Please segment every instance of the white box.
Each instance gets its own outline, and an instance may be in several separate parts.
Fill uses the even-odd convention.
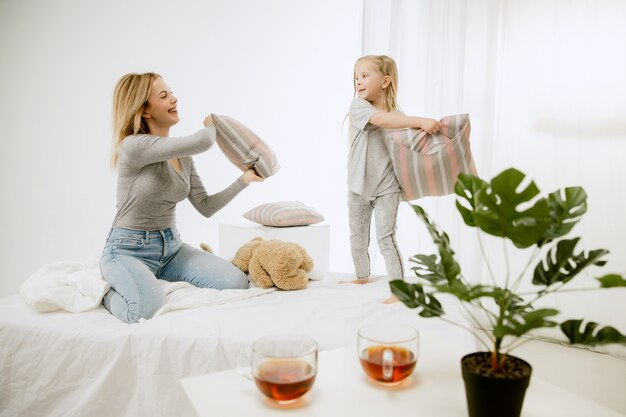
[[[239,248],[246,243],[258,236],[266,240],[280,240],[286,242],[293,242],[298,244],[304,248],[314,261],[315,269],[321,272],[328,272],[329,268],[329,258],[330,226],[326,224],[317,224],[304,226],[282,227],[276,227],[262,226],[251,222],[249,223],[241,223],[219,224],[219,255],[226,259],[232,259]]]

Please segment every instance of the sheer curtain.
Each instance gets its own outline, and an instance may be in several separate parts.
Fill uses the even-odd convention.
[[[581,236],[578,250],[604,248],[611,250],[605,269],[592,271],[591,277],[610,272],[626,273],[626,200],[623,196],[626,178],[626,78],[626,2],[615,0],[582,1],[447,0],[363,0],[362,54],[389,54],[399,66],[399,102],[405,113],[435,118],[455,113],[469,113],[472,123],[472,147],[480,176],[487,179],[513,165],[534,179],[542,191],[549,192],[566,186],[581,185],[587,190],[589,210],[571,236]],[[418,200],[448,233],[467,277],[481,277],[482,267],[474,233],[463,225],[453,204],[454,196]],[[626,329],[626,309],[620,301],[626,293],[620,291],[568,294],[555,300],[563,310]],[[399,244],[408,255],[433,252],[430,239],[406,204],[399,213]],[[511,250],[513,264],[525,262],[527,254]],[[489,247],[492,263],[502,259],[499,246]],[[589,277],[582,286],[594,285]]]

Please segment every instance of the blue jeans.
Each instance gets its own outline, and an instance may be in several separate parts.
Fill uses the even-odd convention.
[[[183,242],[175,228],[152,231],[142,231],[113,227],[110,232],[100,262],[100,267],[103,278],[112,285],[110,291],[104,296],[103,304],[113,315],[128,323],[138,322],[140,318],[149,319],[166,303],[166,298],[157,279],[171,281],[185,281],[202,288],[229,289],[248,289],[248,278],[246,274],[229,262],[215,255],[195,248]]]

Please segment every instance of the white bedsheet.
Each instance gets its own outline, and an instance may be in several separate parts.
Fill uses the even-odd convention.
[[[49,312],[59,310],[63,310],[76,313],[90,310],[97,307],[110,287],[101,277],[97,261],[89,261],[87,262],[58,262],[46,265],[35,272],[20,286],[20,294],[26,303],[38,312]]]
[[[386,304],[380,302],[390,295],[387,282],[382,280],[366,285],[338,284],[332,276],[324,280],[310,282],[309,289],[296,291],[277,291],[225,304],[173,311],[145,322],[129,325],[118,320],[101,306],[82,313],[70,313],[62,310],[41,314],[34,311],[17,295],[0,300],[0,417],[28,416],[101,417],[169,417],[178,415],[177,403],[180,394],[177,382],[180,378],[233,368],[239,349],[261,336],[272,333],[305,333],[316,339],[323,350],[355,344],[357,328],[368,322],[389,320],[405,322],[419,328],[428,327],[429,332],[439,332],[451,342],[473,344],[470,337],[450,331],[453,327],[439,321],[422,319],[400,303]]]
[[[101,277],[98,260],[92,260],[85,262],[58,262],[46,265],[30,276],[20,287],[20,294],[26,303],[36,311],[41,313],[62,310],[77,313],[86,311],[96,308],[101,304],[103,297],[111,286]],[[205,306],[223,304],[248,298],[274,291],[276,288],[259,288],[220,290],[205,288],[199,288],[189,283],[183,282],[170,282],[163,280],[157,280],[166,296],[167,303],[156,312],[154,317],[176,310]]]

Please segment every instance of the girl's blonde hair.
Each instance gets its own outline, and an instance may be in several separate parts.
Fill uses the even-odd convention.
[[[118,82],[115,88],[113,100],[113,120],[114,144],[111,163],[114,168],[117,162],[119,147],[122,141],[129,135],[141,133],[149,133],[148,127],[142,116],[144,110],[152,89],[152,85],[155,79],[161,78],[159,74],[148,72],[150,73],[132,73],[124,75]]]
[[[391,82],[385,90],[383,106],[388,111],[392,111],[398,109],[397,100],[398,76],[397,67],[395,61],[391,58],[385,55],[367,55],[358,59],[355,65],[364,60],[371,62],[374,66],[377,72],[383,76],[389,76]],[[353,78],[354,96],[356,97],[357,93],[356,84],[356,71]]]

